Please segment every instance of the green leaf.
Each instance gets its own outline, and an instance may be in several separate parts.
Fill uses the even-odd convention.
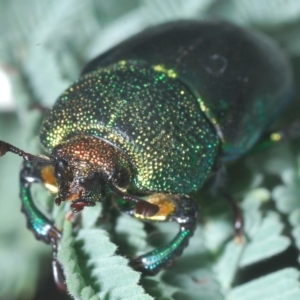
[[[114,255],[116,246],[110,242],[106,232],[99,229],[80,229],[75,238],[72,238],[72,227],[71,222],[66,220],[63,232],[63,238],[61,243],[61,247],[58,253],[58,258],[63,268],[66,279],[66,283],[69,293],[76,299],[83,299],[88,294],[97,295],[101,299],[105,299],[108,297],[113,300],[116,299],[139,299],[144,300],[153,298],[145,294],[143,288],[138,285],[140,275],[127,266],[128,262],[125,258]]]
[[[254,300],[258,299],[271,300],[294,300],[299,299],[300,295],[299,284],[299,271],[293,268],[288,268],[273,273],[264,277],[257,279],[233,289],[229,294],[228,299],[233,300]]]
[[[88,286],[88,287],[83,288],[81,294],[82,300],[99,300],[101,299],[97,296],[92,288]]]
[[[245,248],[243,255],[240,262],[240,266],[243,267],[255,263],[259,261],[275,255],[282,252],[288,248],[291,244],[290,240],[286,237],[280,235],[284,227],[283,223],[281,223],[280,218],[278,214],[274,212],[269,212],[266,216],[262,221],[261,225],[259,229],[249,244]]]
[[[121,253],[128,256],[133,255],[141,250],[144,251],[147,245],[146,239],[147,235],[144,229],[144,224],[138,220],[133,218],[130,216],[123,214],[118,217],[115,228],[115,237],[114,242],[117,243],[120,248]]]

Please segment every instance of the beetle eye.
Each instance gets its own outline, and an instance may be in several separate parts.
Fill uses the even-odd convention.
[[[72,177],[73,177],[72,173],[69,168],[68,163],[63,160],[57,160],[54,167],[54,175],[56,179],[60,180],[64,179],[70,181],[72,181]]]

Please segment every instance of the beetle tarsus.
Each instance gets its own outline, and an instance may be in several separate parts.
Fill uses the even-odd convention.
[[[54,281],[57,287],[60,291],[65,292],[67,291],[65,283],[65,279],[63,274],[61,266],[57,259],[57,253],[58,249],[57,245],[57,241],[55,238],[51,238],[52,252],[52,268]]]
[[[2,141],[0,141],[0,157],[5,155],[6,154],[8,150],[8,146],[6,142]]]

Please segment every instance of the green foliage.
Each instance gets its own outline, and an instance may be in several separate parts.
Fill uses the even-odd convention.
[[[128,261],[123,257],[114,255],[116,248],[115,244],[111,243],[106,231],[94,228],[94,224],[91,224],[89,217],[89,211],[84,211],[85,219],[88,224],[82,224],[84,228],[79,230],[74,238],[72,225],[70,221],[66,220],[63,229],[64,234],[61,243],[61,247],[58,254],[58,259],[63,268],[69,293],[76,299],[87,299],[87,295],[96,299],[134,299],[149,300],[153,298],[144,294],[143,290],[138,284],[140,277],[139,273],[135,272],[127,265]]]
[[[236,300],[242,299],[249,300],[255,299],[274,300],[286,299],[293,300],[299,299],[300,295],[299,284],[299,272],[292,268],[286,268],[250,282],[234,289],[229,295],[229,299]]]
[[[59,244],[59,260],[63,267],[69,294],[75,299],[139,299],[232,300],[273,299],[288,300],[299,299],[300,294],[297,258],[292,260],[295,251],[300,259],[300,141],[293,141],[243,159],[229,166],[229,185],[232,195],[239,201],[244,217],[244,235],[241,243],[235,243],[232,232],[232,216],[228,205],[221,199],[202,192],[194,195],[201,207],[201,214],[198,226],[189,246],[172,267],[152,278],[141,278],[139,274],[128,267],[126,257],[131,257],[145,252],[172,239],[178,230],[176,224],[154,224],[145,230],[143,223],[113,211],[101,217],[101,205],[87,209],[71,222],[64,219],[68,207],[53,207],[53,199],[41,189],[34,189],[34,196],[42,210],[52,215],[58,227],[63,229],[63,237]],[[177,18],[200,18],[207,15],[216,15],[244,25],[262,29],[279,41],[291,56],[296,75],[296,87],[300,87],[299,1],[289,0],[283,6],[281,0],[164,0],[122,1],[36,0],[0,0],[0,67],[9,77],[15,102],[15,111],[0,113],[0,138],[34,153],[44,152],[39,146],[38,131],[41,118],[40,112],[29,109],[32,104],[52,105],[57,97],[79,74],[81,68],[88,59],[107,49],[113,44],[154,23]],[[0,160],[0,299],[32,299],[38,286],[50,271],[50,248],[36,241],[26,228],[18,198],[18,170],[21,159],[9,154]],[[299,117],[299,104],[295,103],[277,127]],[[300,99],[298,90],[295,99]]]

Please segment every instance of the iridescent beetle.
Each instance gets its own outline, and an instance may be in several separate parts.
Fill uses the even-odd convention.
[[[132,267],[146,274],[155,274],[170,263],[182,253],[194,231],[198,215],[197,203],[187,194],[200,188],[207,179],[228,161],[236,159],[253,148],[270,124],[278,115],[291,96],[293,82],[290,65],[286,57],[271,39],[261,34],[220,21],[179,21],[151,28],[123,42],[90,62],[85,68],[80,78],[60,96],[43,121],[39,138],[50,156],[33,156],[1,140],[0,155],[10,151],[23,157],[24,161],[21,173],[21,193],[22,209],[26,216],[30,228],[38,239],[53,245],[55,259],[56,243],[61,233],[34,205],[29,189],[33,182],[43,183],[49,190],[57,190],[58,195],[55,201],[58,205],[63,201],[72,201],[71,207],[77,212],[111,195],[117,195],[120,209],[139,219],[150,221],[176,221],[179,225],[179,232],[171,242],[131,261]],[[268,136],[270,143],[275,135],[278,141],[283,132]],[[240,222],[238,214],[235,229],[239,230]]]

